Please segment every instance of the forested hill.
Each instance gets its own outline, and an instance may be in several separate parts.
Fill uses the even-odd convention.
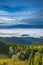
[[[33,45],[43,45],[43,38],[39,38],[29,37],[0,37],[0,41],[3,41],[13,43],[20,44]]]

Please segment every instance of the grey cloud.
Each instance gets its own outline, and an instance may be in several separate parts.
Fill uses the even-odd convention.
[[[4,26],[2,25],[6,26],[19,24],[39,24],[43,25],[43,10],[38,10],[40,11],[30,11],[20,12],[14,13],[16,12],[12,13],[7,11],[0,11],[0,15],[1,13],[0,18],[0,25]]]

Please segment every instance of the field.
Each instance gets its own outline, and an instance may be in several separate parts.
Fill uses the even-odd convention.
[[[39,45],[41,46],[34,46],[30,45],[32,46],[24,45],[12,44],[13,43],[9,44],[3,43],[1,41],[0,46],[0,65],[43,65],[43,46]]]

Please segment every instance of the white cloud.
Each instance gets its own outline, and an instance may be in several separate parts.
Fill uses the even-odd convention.
[[[34,37],[38,38],[43,37],[43,29],[0,29],[0,37],[21,37],[21,35],[26,34],[30,36],[30,37]]]
[[[0,25],[11,25],[20,24],[21,23],[22,24],[24,22],[20,22],[22,19],[27,18],[25,14],[25,12],[17,13],[11,13],[7,11],[0,11],[0,22],[1,24]]]
[[[31,11],[19,12],[14,12],[2,11],[0,9],[0,26],[4,26],[2,25],[6,26],[10,25],[23,24],[28,24],[30,20],[31,21],[34,20],[32,21],[36,21],[41,20],[39,21],[43,20],[43,13],[41,17],[40,12],[35,11]],[[28,22],[26,21],[23,20],[28,20]]]

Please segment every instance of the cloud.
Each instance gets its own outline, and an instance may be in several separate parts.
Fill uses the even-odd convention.
[[[21,24],[28,24],[32,25],[35,24],[33,25],[37,24],[39,25],[39,24],[43,25],[43,0],[0,0],[0,26],[3,26],[1,27],[5,26],[9,26]]]
[[[33,25],[38,24],[42,24],[43,26],[43,10],[37,11],[29,11],[17,12],[12,12],[0,10],[0,26],[9,26],[21,24],[28,24],[32,25],[35,24]]]
[[[0,37],[21,37],[21,35],[25,34],[30,36],[28,37],[34,37],[38,38],[43,37],[43,29],[0,29]]]
[[[15,23],[16,19],[14,16],[14,15],[7,11],[0,11],[0,25],[9,25],[16,24],[16,21]]]

